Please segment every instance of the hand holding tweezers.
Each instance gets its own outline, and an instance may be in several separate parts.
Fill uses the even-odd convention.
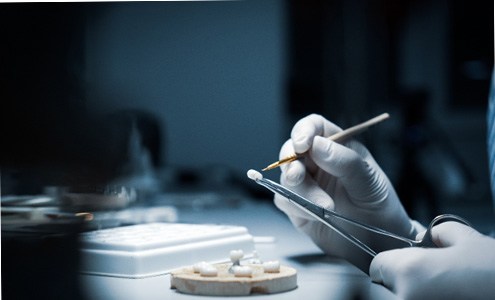
[[[422,240],[418,241],[407,238],[370,225],[365,224],[339,214],[334,211],[326,209],[316,204],[279,184],[264,178],[260,175],[252,178],[250,178],[260,185],[286,198],[298,207],[331,228],[343,237],[373,257],[378,254],[367,245],[357,238],[335,223],[333,219],[338,219],[371,232],[404,242],[406,246],[413,247],[437,247],[433,241],[431,231],[434,226],[440,223],[448,221],[455,221],[470,226],[469,222],[458,216],[450,214],[443,214],[436,217],[431,221]]]

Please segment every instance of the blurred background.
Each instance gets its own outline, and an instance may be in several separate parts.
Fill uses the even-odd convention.
[[[457,213],[471,220],[480,231],[489,232],[493,229],[493,205],[490,194],[486,148],[486,111],[490,77],[494,61],[493,1],[428,0],[406,1],[381,0],[275,1],[248,0],[211,2],[0,3],[0,84],[2,141],[1,146],[1,197],[20,195],[74,193],[108,193],[108,186],[131,187],[127,201],[111,208],[121,208],[134,201],[138,203],[166,203],[177,207],[202,197],[204,205],[230,205],[233,200],[246,195],[271,202],[271,195],[254,187],[245,177],[249,168],[260,169],[278,159],[279,148],[289,137],[293,123],[309,113],[319,113],[345,128],[384,112],[391,113],[391,119],[360,136],[394,184],[411,217],[424,221],[441,212]],[[276,170],[265,175],[277,181],[280,172]],[[76,205],[73,197],[64,204]],[[94,208],[95,202],[84,205]]]
[[[259,169],[278,158],[278,151],[296,121],[307,114],[319,113],[345,128],[387,110],[393,117],[362,137],[397,187],[412,214],[438,210],[444,203],[489,204],[485,138],[486,132],[485,117],[490,74],[493,63],[493,4],[489,1],[350,1],[256,1],[210,2],[1,4],[2,26],[2,184],[3,194],[37,192],[42,186],[96,184],[133,172],[175,170],[162,176],[197,182],[216,174],[219,181],[235,177],[244,182],[244,172],[251,168]],[[278,171],[266,174],[277,180]]]

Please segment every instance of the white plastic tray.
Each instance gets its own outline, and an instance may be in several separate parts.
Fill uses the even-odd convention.
[[[240,249],[245,253],[245,257],[250,257],[255,249],[253,238],[245,227],[221,225],[173,223],[149,223],[94,231],[82,233],[80,237],[81,245],[81,273],[130,278],[139,278],[159,275],[168,273],[172,270],[183,266],[192,265],[200,261],[215,262],[223,262],[228,261],[230,251]]]

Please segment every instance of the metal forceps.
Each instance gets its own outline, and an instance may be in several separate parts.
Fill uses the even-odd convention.
[[[422,240],[418,241],[407,238],[370,225],[365,224],[349,218],[315,204],[307,199],[271,180],[263,178],[256,178],[255,182],[271,191],[284,197],[301,209],[316,218],[355,245],[373,257],[378,254],[367,245],[334,222],[333,218],[339,219],[353,225],[374,233],[401,241],[410,247],[436,247],[432,239],[431,230],[437,224],[448,221],[455,221],[466,225],[472,227],[466,220],[456,215],[448,214],[443,214],[436,217],[431,221]]]

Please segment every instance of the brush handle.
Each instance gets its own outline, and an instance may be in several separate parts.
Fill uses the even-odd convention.
[[[362,123],[359,124],[346,129],[333,135],[328,138],[332,140],[336,141],[340,140],[344,138],[356,135],[364,131],[370,127],[389,118],[391,116],[387,113],[382,114]]]
[[[328,138],[334,141],[339,141],[345,138],[353,136],[359,134],[367,129],[371,126],[383,121],[389,118],[390,116],[387,112],[377,116],[369,120],[351,127],[339,132],[332,135]],[[303,154],[293,154],[291,155],[271,164],[261,171],[265,171],[273,169],[287,163],[294,161],[303,156]]]

